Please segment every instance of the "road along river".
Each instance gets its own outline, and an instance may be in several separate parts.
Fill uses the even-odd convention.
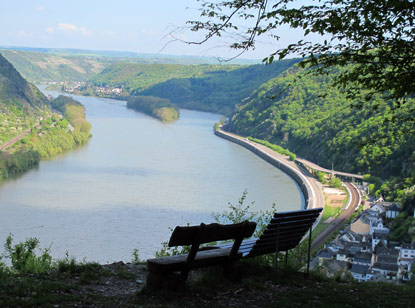
[[[39,237],[42,247],[50,247],[53,257],[64,257],[66,252],[80,260],[97,261],[103,263],[115,261],[130,261],[133,249],[138,248],[141,259],[149,258],[161,247],[160,243],[169,239],[170,233],[169,227],[213,221],[211,213],[228,210],[228,202],[236,204],[245,189],[249,192],[245,205],[255,201],[250,210],[268,210],[275,202],[279,211],[298,210],[305,205],[298,186],[291,178],[252,153],[213,134],[213,124],[220,119],[220,115],[185,110],[181,110],[180,120],[168,125],[137,112],[127,109],[124,102],[90,97],[74,97],[86,107],[87,119],[91,122],[93,136],[87,145],[48,161],[42,161],[38,167],[19,177],[3,182],[0,186],[0,241],[4,242],[9,233],[13,234],[16,242],[31,237]]]

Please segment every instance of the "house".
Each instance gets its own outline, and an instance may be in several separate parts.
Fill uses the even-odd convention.
[[[383,225],[383,222],[381,218],[377,218],[375,219],[370,221],[370,233],[371,237],[375,231],[378,231],[385,232],[389,233],[389,229]]]
[[[406,265],[410,263],[411,261],[415,259],[415,243],[407,244],[409,243],[405,243],[401,245],[399,252],[399,264],[404,265]]]
[[[372,280],[373,274],[373,273],[367,265],[352,264],[350,271],[354,279],[360,282],[363,281],[365,281]]]
[[[395,218],[399,215],[400,211],[400,208],[398,204],[394,203],[392,205],[387,208],[386,215],[387,218]]]
[[[374,233],[372,235],[372,242],[371,240],[372,246],[372,250],[375,250],[375,247],[380,243],[378,242],[383,242],[387,247],[388,241],[389,229],[386,228],[386,230],[382,230],[374,231]]]
[[[383,207],[382,202],[378,202],[376,203],[370,207],[370,210],[378,212],[379,216],[380,215],[386,212],[386,210],[384,206]]]
[[[397,264],[390,263],[384,262],[375,262],[373,266],[372,265],[372,270],[374,273],[378,273],[386,277],[387,279],[392,280],[396,280],[399,268]]]
[[[372,262],[372,253],[368,252],[365,252],[359,251],[355,253],[352,263],[354,264],[370,266]]]
[[[320,251],[318,255],[319,261],[319,266],[322,266],[324,261],[328,260],[332,260],[334,255],[332,251],[326,247]]]
[[[384,276],[390,280],[396,280],[399,269],[398,263],[399,251],[398,249],[392,248],[387,247],[385,243],[381,240],[376,246],[373,253],[372,264],[372,269],[374,273],[380,274]]]
[[[336,255],[336,260],[339,261],[345,262],[349,261],[349,254],[347,250],[343,248],[339,249]]]
[[[363,239],[364,238],[360,235],[350,230],[348,230],[340,236],[339,240],[342,242],[355,243],[361,243]]]
[[[374,210],[370,209],[366,210],[361,213],[361,218],[362,218],[364,222],[369,223],[371,221],[378,219],[380,216],[378,212]]]

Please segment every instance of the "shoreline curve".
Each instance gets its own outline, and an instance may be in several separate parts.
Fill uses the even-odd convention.
[[[258,156],[281,170],[292,178],[299,186],[305,201],[304,207],[307,209],[322,207],[316,195],[322,192],[316,192],[309,180],[305,175],[303,170],[302,170],[294,163],[281,156],[277,157],[278,154],[271,150],[267,151],[264,149],[265,147],[247,139],[232,133],[226,132],[219,127],[218,129],[214,130],[215,135],[222,138],[242,146],[251,151]],[[271,155],[271,151],[276,155]]]

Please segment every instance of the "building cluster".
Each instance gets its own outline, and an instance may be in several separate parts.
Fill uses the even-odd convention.
[[[336,239],[322,249],[319,253],[314,263],[320,267],[329,276],[333,276],[340,271],[349,271],[355,280],[360,281],[393,281],[400,282],[410,280],[415,270],[415,243],[396,243],[388,241],[388,237],[390,230],[384,226],[384,219],[395,219],[399,213],[400,209],[398,205],[394,203],[385,202],[381,199],[375,201],[369,209],[362,211],[356,219],[344,230],[340,234]]]
[[[107,94],[119,95],[121,94],[123,89],[121,88],[102,87],[101,87],[97,87],[93,88],[93,90],[98,93]]]

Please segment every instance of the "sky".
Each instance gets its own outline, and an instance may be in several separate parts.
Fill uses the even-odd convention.
[[[238,52],[228,48],[229,39],[225,38],[221,41],[214,40],[202,45],[189,45],[181,41],[198,41],[204,38],[202,34],[183,29],[187,20],[198,20],[200,3],[196,0],[81,0],[0,0],[0,46],[17,46],[51,48],[66,48],[121,51],[131,51],[141,53],[204,56],[227,58],[234,57]],[[261,38],[254,51],[244,53],[240,58],[255,59],[261,59],[276,50],[291,42],[290,39],[299,38],[300,34],[287,29],[279,42],[266,38]],[[174,39],[170,33],[174,33]]]

